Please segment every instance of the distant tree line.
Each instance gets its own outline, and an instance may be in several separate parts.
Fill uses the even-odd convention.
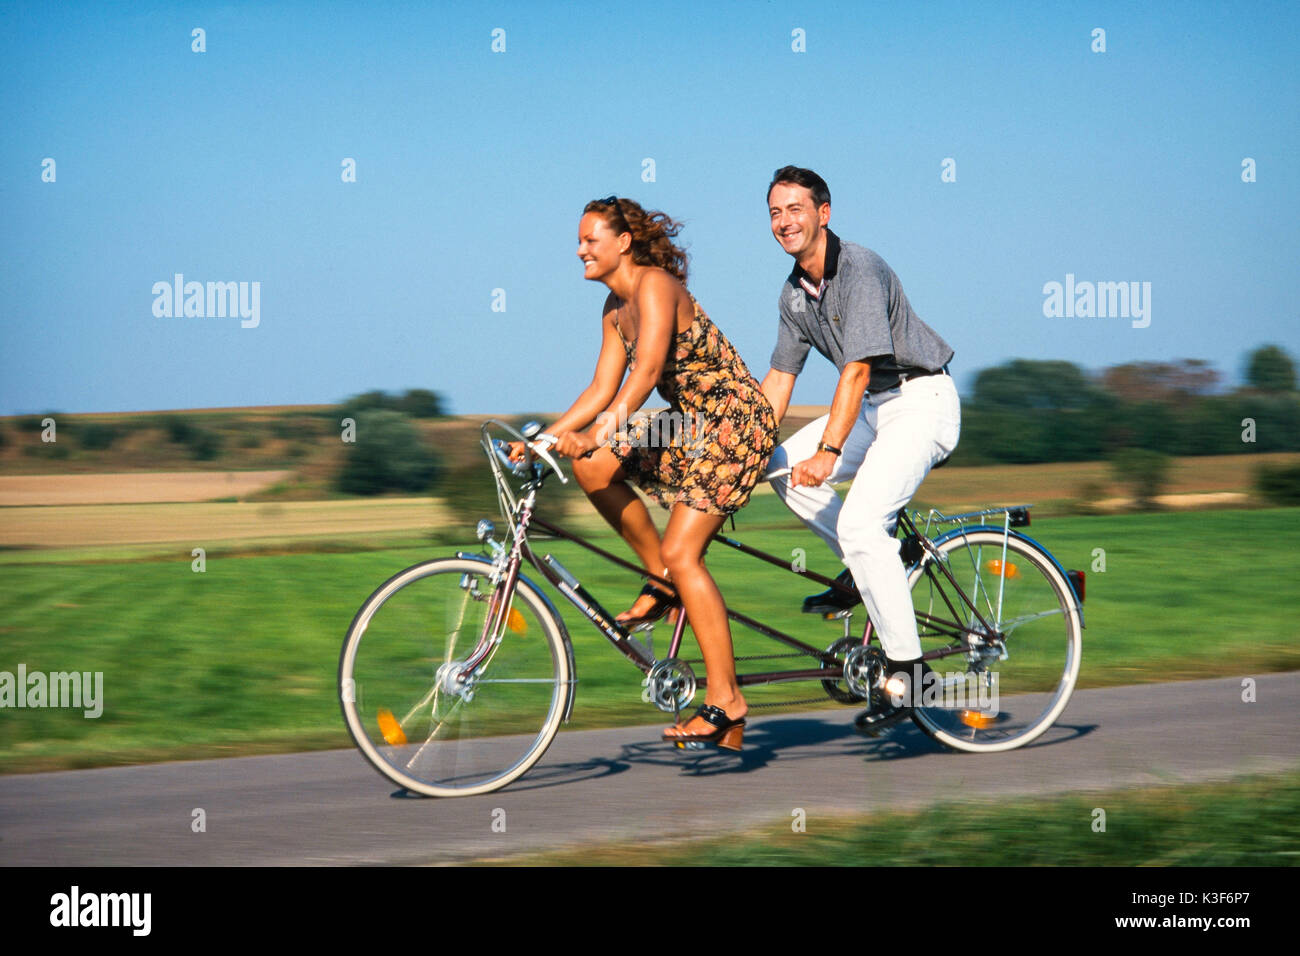
[[[367,392],[353,397],[342,403],[339,412],[343,417],[354,416],[360,412],[384,410],[396,412],[416,419],[441,417],[446,415],[444,401],[440,395],[432,391],[424,389],[410,389],[401,394],[391,394],[378,390]]]
[[[1247,363],[1247,385],[1232,392],[1220,392],[1220,375],[1202,359],[1119,364],[1091,377],[1071,362],[1016,360],[979,372],[972,397],[962,402],[962,433],[954,464],[1062,462],[1112,458],[1123,449],[1138,449],[1178,456],[1212,455],[1275,451],[1300,451],[1300,404],[1294,361],[1278,346],[1267,346],[1252,353]]]
[[[422,389],[411,389],[400,395],[390,395],[383,391],[370,391],[349,399],[342,403],[332,417],[353,422],[343,461],[336,478],[337,489],[349,494],[370,495],[392,492],[430,492],[438,482],[442,469],[437,455],[422,439],[412,419],[440,417],[446,413],[443,400],[437,393]]]
[[[1271,344],[1249,354],[1244,387],[1223,391],[1220,374],[1202,359],[1125,363],[1091,375],[1068,361],[1015,360],[978,372],[972,394],[963,400],[961,438],[954,465],[1112,460],[1118,478],[1133,487],[1140,503],[1152,501],[1167,470],[1167,457],[1300,450],[1300,397],[1294,360],[1281,348]],[[356,395],[331,408],[271,423],[275,436],[313,442],[350,419],[355,423],[334,482],[339,491],[365,495],[394,491],[456,493],[458,485],[479,486],[469,475],[447,472],[415,421],[445,416],[445,400],[436,392],[415,388],[396,395],[377,390]],[[173,445],[184,447],[195,460],[214,460],[223,453],[223,434],[184,415],[168,414],[151,421]],[[82,449],[101,451],[144,422],[76,423],[56,415]],[[1259,469],[1256,485],[1262,494],[1281,503],[1300,503],[1300,465]],[[42,416],[30,416],[13,423],[22,432],[40,431]],[[261,437],[246,429],[240,447],[256,447]],[[9,442],[8,436],[0,429],[0,448]],[[66,455],[66,444],[49,448]]]

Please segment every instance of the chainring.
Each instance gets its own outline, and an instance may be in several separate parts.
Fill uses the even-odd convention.
[[[668,658],[653,665],[643,682],[642,700],[648,703],[652,703],[662,711],[675,714],[689,706],[696,693],[696,676],[688,663],[674,658]]]
[[[861,704],[867,697],[858,695],[848,681],[843,677],[837,680],[826,679],[821,682],[828,696],[837,702],[848,705]],[[848,671],[847,662],[849,657],[858,649],[864,647],[860,638],[842,637],[828,646],[827,652],[841,659],[845,675]],[[823,669],[830,669],[830,665],[823,662]]]
[[[858,701],[870,701],[875,702],[879,695],[888,662],[883,650],[879,646],[859,644],[847,653],[844,664],[844,682]]]

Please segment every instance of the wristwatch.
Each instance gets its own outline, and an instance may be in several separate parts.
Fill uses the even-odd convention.
[[[830,452],[838,457],[842,455],[842,451],[841,449],[828,444],[823,441],[818,443],[817,452],[826,451]]]

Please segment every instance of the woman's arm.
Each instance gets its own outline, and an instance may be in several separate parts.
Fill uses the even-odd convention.
[[[579,396],[568,410],[552,423],[545,431],[559,438],[578,429],[583,429],[590,425],[617,390],[627,366],[627,357],[618,333],[612,322],[613,310],[610,306],[613,300],[612,296],[606,301],[606,310],[602,316],[602,344],[592,382]],[[522,442],[511,442],[509,456],[513,460],[523,460],[524,447]]]
[[[772,406],[778,423],[782,421],[788,409],[796,377],[794,374],[770,368],[761,384],[760,388]]]
[[[607,406],[597,417],[595,426],[586,433],[597,446],[604,444],[633,413],[640,409],[654,389],[667,363],[668,351],[675,338],[679,282],[665,271],[653,270],[644,275],[634,295],[639,320],[636,365]]]
[[[589,427],[600,412],[608,405],[618,389],[627,367],[627,358],[619,335],[613,324],[613,309],[607,308],[602,317],[602,344],[592,382],[580,395],[570,408],[546,430],[555,435]]]

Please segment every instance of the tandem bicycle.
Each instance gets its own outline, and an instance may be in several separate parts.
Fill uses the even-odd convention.
[[[537,763],[573,710],[578,673],[570,633],[553,600],[523,571],[525,563],[579,611],[639,673],[642,700],[676,717],[707,684],[681,655],[687,616],[680,607],[661,657],[654,649],[653,625],[623,626],[555,555],[533,545],[564,540],[663,587],[669,582],[536,514],[539,494],[548,478],[569,481],[549,450],[554,441],[532,422],[521,430],[491,419],[481,426],[481,444],[489,463],[505,528],[499,541],[493,521],[481,520],[476,531],[484,551],[428,560],[395,574],[372,593],[351,621],[340,655],[339,694],[345,723],[358,749],[382,775],[411,793],[437,797],[477,795],[507,787]],[[936,673],[936,685],[917,697],[910,718],[926,735],[955,750],[979,753],[1006,751],[1032,742],[1051,727],[1069,702],[1080,669],[1084,574],[1065,570],[1047,550],[1020,530],[1029,524],[1029,505],[950,514],[898,511],[896,531],[915,609],[924,658]],[[844,633],[827,646],[815,646],[727,605],[730,620],[786,648],[802,667],[736,675],[741,687],[778,682],[812,682],[821,695],[848,706],[881,706],[885,692],[886,659],[864,607],[859,625],[850,611],[840,612]],[[719,532],[711,542],[829,587],[847,590],[845,585]],[[526,445],[524,460],[511,462],[503,436]]]

